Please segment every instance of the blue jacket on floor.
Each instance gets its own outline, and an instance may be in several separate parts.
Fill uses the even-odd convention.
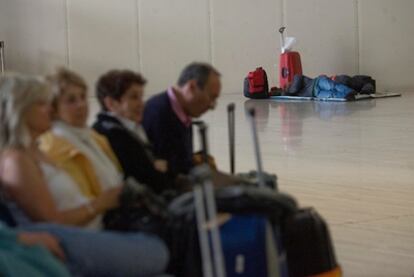
[[[317,78],[316,79],[313,91],[313,96],[317,98],[330,98],[347,99],[352,95],[354,95],[354,90],[342,84],[336,82],[330,79],[325,76],[321,76]]]

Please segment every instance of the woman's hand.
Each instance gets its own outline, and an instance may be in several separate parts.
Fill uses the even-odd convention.
[[[119,198],[122,187],[120,186],[121,187],[112,188],[105,191],[96,198],[95,199],[91,204],[98,214],[100,214],[108,210],[115,208],[119,206]]]
[[[154,165],[155,169],[163,173],[166,173],[168,170],[168,162],[165,160],[159,159],[154,161]]]
[[[63,261],[65,260],[65,255],[63,250],[61,247],[57,238],[48,233],[42,232],[20,232],[17,237],[19,242],[23,244],[28,246],[39,245],[43,246],[51,252],[55,256]]]

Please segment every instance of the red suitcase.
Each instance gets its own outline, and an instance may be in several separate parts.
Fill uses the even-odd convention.
[[[293,79],[295,75],[302,75],[302,70],[300,54],[294,51],[285,51],[284,47],[285,43],[284,37],[283,33],[286,27],[281,27],[279,30],[281,37],[281,50],[282,52],[280,56],[279,69],[279,82],[280,88],[285,89],[289,86]]]

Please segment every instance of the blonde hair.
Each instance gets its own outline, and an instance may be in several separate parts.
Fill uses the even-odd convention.
[[[57,69],[55,73],[46,77],[47,80],[51,88],[52,94],[52,105],[56,110],[58,98],[63,95],[67,90],[68,86],[77,86],[87,91],[87,85],[85,81],[81,76],[74,72],[66,68],[62,67]]]
[[[10,147],[24,148],[28,147],[31,142],[31,140],[25,119],[25,114],[30,106],[40,100],[48,100],[50,93],[49,88],[44,80],[40,78],[32,76],[28,76],[16,73],[6,73],[0,77],[0,150]]]

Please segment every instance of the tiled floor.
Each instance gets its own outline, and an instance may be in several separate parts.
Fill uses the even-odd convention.
[[[238,172],[247,171],[255,168],[250,127],[243,109],[249,105],[257,109],[259,135],[265,171],[278,173],[280,190],[293,194],[302,206],[314,206],[329,223],[335,246],[338,259],[343,268],[345,276],[414,276],[414,93],[406,93],[402,97],[346,103],[308,102],[278,102],[266,100],[248,100],[240,95],[223,95],[216,110],[203,117],[209,124],[210,149],[222,170],[229,171],[226,104],[232,102],[236,103],[236,168]]]

